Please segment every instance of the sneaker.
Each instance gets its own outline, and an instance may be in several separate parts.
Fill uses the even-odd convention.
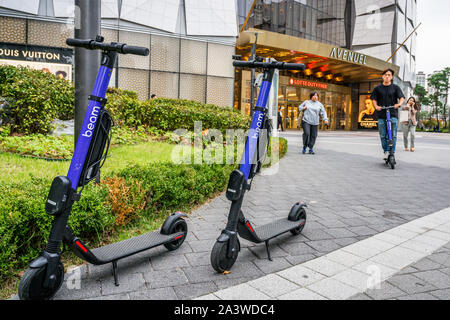
[[[302,152],[302,154],[306,154],[306,147],[303,147]]]
[[[411,150],[411,152],[415,152],[415,148],[411,148],[410,152]]]
[[[309,149],[309,154],[315,155],[313,154],[315,154],[312,148]]]
[[[405,151],[409,151],[409,148],[405,148]],[[411,151],[413,149],[412,147]]]
[[[389,151],[385,151],[384,154],[384,160],[387,160],[390,154]]]

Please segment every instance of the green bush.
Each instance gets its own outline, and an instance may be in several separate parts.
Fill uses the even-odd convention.
[[[146,125],[164,131],[173,131],[177,129],[185,129],[190,131],[194,131],[194,121],[202,121],[202,130],[209,129],[219,129],[224,135],[227,129],[242,129],[247,130],[250,125],[250,118],[246,116],[242,116],[239,111],[229,108],[187,100],[160,98],[144,101],[140,101],[133,95],[123,90],[108,89],[108,103],[107,107],[116,122],[136,128],[142,125]]]
[[[7,114],[0,114],[0,118],[7,117],[12,119],[11,133],[27,134],[36,133],[49,133],[52,129],[52,122],[56,117],[65,120],[70,119],[74,117],[74,88],[71,82],[59,78],[52,74],[28,68],[0,65],[0,95],[9,101],[10,109]],[[4,109],[0,113],[5,113]]]
[[[14,183],[0,183],[1,194],[0,195],[0,283],[9,276],[16,274],[18,269],[23,268],[43,250],[49,236],[52,218],[45,211],[45,203],[52,180],[32,178],[30,182],[18,184]],[[83,193],[81,200],[74,205],[69,221],[69,225],[76,234],[84,237],[88,240],[98,240],[100,235],[114,227],[114,219],[109,210],[109,205],[106,200],[107,190],[104,186],[88,185]]]

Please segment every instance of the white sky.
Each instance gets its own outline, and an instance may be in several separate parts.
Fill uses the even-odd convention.
[[[441,70],[446,67],[450,67],[450,0],[417,0],[418,3],[417,18],[418,23],[423,22],[417,31],[418,35],[417,38],[416,61],[416,71],[424,71],[426,75],[435,72],[433,71]]]

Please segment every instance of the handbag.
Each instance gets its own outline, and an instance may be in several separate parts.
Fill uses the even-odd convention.
[[[407,110],[399,110],[399,122],[403,124],[408,124],[409,122],[409,111]]]

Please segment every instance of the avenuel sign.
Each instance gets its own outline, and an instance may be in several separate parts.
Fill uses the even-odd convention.
[[[330,54],[330,57],[342,60],[360,64],[365,65],[367,65],[367,56],[363,54],[358,53],[348,50],[340,48],[333,48]]]
[[[320,83],[304,80],[290,78],[289,83],[292,85],[297,85],[311,87],[313,88],[326,89],[324,90],[328,89],[328,85],[324,83]]]

